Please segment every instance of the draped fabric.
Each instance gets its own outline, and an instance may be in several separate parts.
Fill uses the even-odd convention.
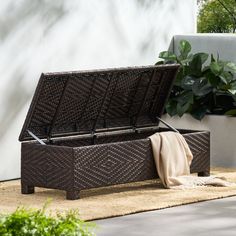
[[[163,184],[167,188],[193,188],[197,186],[205,186],[209,185],[218,186],[230,186],[233,184],[226,181],[222,178],[217,178],[213,176],[205,177],[201,177],[190,175],[190,167],[193,157],[190,149],[187,143],[182,135],[176,132],[162,132],[160,133],[156,133],[149,137],[151,141],[153,153],[154,158],[158,174]]]

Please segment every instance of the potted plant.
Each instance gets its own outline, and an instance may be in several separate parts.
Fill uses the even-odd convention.
[[[177,128],[186,128],[207,129],[211,131],[212,161],[212,165],[225,166],[229,166],[236,165],[236,151],[234,143],[236,131],[236,120],[234,116],[236,115],[236,80],[235,76],[236,70],[236,65],[232,62],[219,60],[219,56],[216,58],[212,55],[202,52],[191,54],[191,46],[189,42],[185,40],[181,40],[178,47],[179,53],[178,55],[168,51],[164,51],[159,54],[160,61],[155,64],[180,63],[180,68],[168,101],[166,107],[166,111],[168,115],[163,116],[165,120]]]

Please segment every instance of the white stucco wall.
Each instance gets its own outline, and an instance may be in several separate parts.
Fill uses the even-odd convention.
[[[46,0],[42,1],[32,0],[1,0],[0,15],[0,142],[0,180],[16,178],[20,177],[20,145],[18,138],[25,117],[37,82],[41,72],[100,68],[109,67],[152,64],[156,62],[159,52],[167,49],[173,35],[195,33],[196,25],[196,0],[88,0],[60,0],[54,1]]]

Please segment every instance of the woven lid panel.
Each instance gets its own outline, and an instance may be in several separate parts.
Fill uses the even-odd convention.
[[[20,141],[31,139],[26,130],[29,130],[39,137],[44,138],[51,136],[64,136],[76,134],[90,133],[96,131],[110,129],[116,129],[135,126],[145,126],[154,124],[156,121],[156,116],[161,116],[163,111],[164,105],[169,93],[178,68],[177,65],[167,65],[163,66],[157,66],[126,68],[95,71],[55,73],[42,74],[26,119],[20,137]]]

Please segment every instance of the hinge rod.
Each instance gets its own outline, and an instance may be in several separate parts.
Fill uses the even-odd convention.
[[[179,133],[179,131],[169,124],[165,122],[165,121],[158,117],[156,117],[159,121],[169,128],[175,132]]]
[[[27,130],[27,131],[31,137],[32,137],[40,143],[40,144],[45,145],[47,145],[40,139],[29,130]]]

